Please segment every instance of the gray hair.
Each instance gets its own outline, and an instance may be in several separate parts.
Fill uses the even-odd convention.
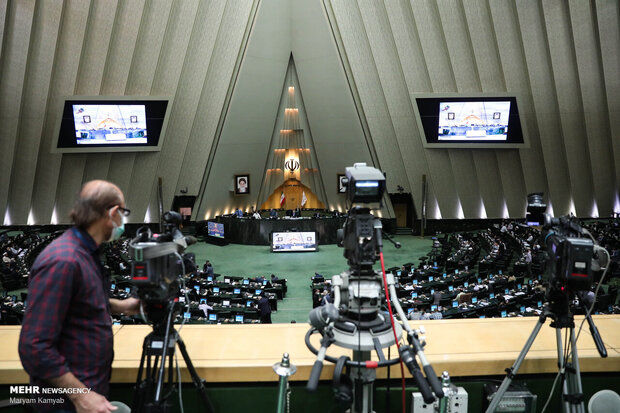
[[[70,216],[74,224],[78,227],[85,229],[96,221],[105,216],[108,209],[123,202],[123,194],[117,186],[109,182],[101,180],[95,180],[84,184],[78,196],[70,213]]]

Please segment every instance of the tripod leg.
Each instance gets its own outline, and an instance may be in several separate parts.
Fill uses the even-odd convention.
[[[506,369],[507,373],[506,377],[502,382],[498,390],[493,397],[485,413],[493,413],[497,408],[503,396],[509,387],[514,377],[516,376],[517,372],[530,349],[546,319],[546,318],[543,314],[539,319],[521,352],[512,366],[508,369]]]
[[[568,401],[565,396],[570,394],[569,384],[567,379],[566,372],[566,367],[564,361],[564,350],[562,340],[562,328],[556,328],[557,355],[558,359],[558,368],[561,376],[562,394],[562,404],[564,413],[569,413],[573,412],[571,405]]]
[[[569,381],[569,388],[573,397],[578,397],[581,399],[575,404],[571,404],[574,409],[573,410],[578,413],[585,413],[585,405],[583,399],[583,394],[580,373],[580,369],[575,338],[574,328],[570,328],[571,352],[571,357],[570,361],[571,365],[567,367],[567,377]]]
[[[187,351],[184,343],[180,336],[175,332],[177,339],[177,343],[181,352],[187,368],[191,376],[195,386],[201,398],[208,413],[213,413],[214,409],[206,393],[206,389],[204,385],[204,381],[199,377],[191,360]]]
[[[142,376],[147,355],[146,356],[147,348],[147,343],[148,337],[146,337],[143,344],[143,348],[140,363],[136,381],[135,389],[135,393],[133,401],[131,410],[137,413],[140,413],[144,398],[144,389],[142,385]],[[148,378],[148,371],[147,376]]]

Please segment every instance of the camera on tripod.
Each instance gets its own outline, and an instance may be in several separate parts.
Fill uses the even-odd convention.
[[[128,246],[132,260],[131,271],[132,282],[138,287],[138,293],[153,331],[145,337],[136,385],[132,411],[139,413],[163,413],[172,411],[171,395],[175,392],[175,385],[173,377],[176,346],[178,346],[194,384],[207,412],[213,412],[213,407],[205,391],[205,381],[198,376],[183,341],[174,327],[174,319],[180,312],[184,304],[178,301],[183,283],[183,277],[188,272],[190,262],[183,254],[187,246],[196,242],[196,238],[184,236],[179,229],[181,222],[181,214],[169,210],[163,216],[162,223],[163,231],[159,234],[153,234],[148,227],[141,227]],[[177,381],[182,380],[177,376]],[[177,374],[179,370],[177,363]]]
[[[305,338],[306,345],[317,357],[307,385],[308,390],[316,391],[324,360],[336,364],[334,382],[340,383],[335,390],[337,401],[342,404],[352,404],[351,413],[367,413],[373,411],[373,385],[376,375],[376,368],[386,367],[396,364],[401,360],[408,368],[419,386],[425,402],[431,403],[444,395],[442,386],[423,352],[424,343],[410,326],[397,298],[394,275],[376,272],[373,267],[379,258],[383,264],[382,248],[384,236],[398,248],[401,246],[382,233],[381,220],[372,215],[371,209],[379,208],[386,188],[385,176],[378,169],[370,167],[363,163],[357,163],[352,167],[346,167],[346,198],[352,205],[342,229],[338,230],[339,243],[343,248],[349,269],[331,278],[335,301],[313,309],[309,315],[311,327]],[[332,344],[353,350],[352,360],[345,356],[336,359],[326,354],[327,348]],[[395,344],[398,348],[399,358],[387,360],[382,350]],[[310,342],[310,338],[315,332],[321,335],[321,347],[317,350]],[[370,355],[373,350],[377,353],[379,361],[372,361]],[[405,329],[408,344],[400,341]],[[416,356],[424,370],[423,374]]]
[[[575,217],[569,216],[554,218],[544,212],[548,206],[543,201],[542,193],[529,194],[526,218],[528,225],[542,226],[540,244],[545,245],[547,257],[545,268],[545,276],[551,289],[566,288],[573,292],[587,290],[591,288],[593,281],[592,269],[594,258],[594,242],[589,238],[584,237],[586,234]]]
[[[131,267],[131,279],[138,288],[138,294],[145,305],[164,303],[175,299],[179,294],[180,287],[179,283],[184,271],[184,258],[183,253],[187,247],[197,241],[192,237],[186,237],[180,232],[179,227],[182,219],[179,213],[170,210],[163,215],[163,223],[164,232],[154,235],[148,227],[139,228],[134,239],[130,240],[129,251],[132,260]]]
[[[338,230],[339,245],[345,248],[344,255],[350,267],[367,270],[373,266],[377,259],[377,239],[375,235],[375,218],[370,212],[370,207],[374,205],[380,206],[385,189],[385,176],[375,168],[369,167],[364,163],[357,163],[352,167],[346,167],[346,196],[353,206],[349,212],[349,216],[342,229]]]

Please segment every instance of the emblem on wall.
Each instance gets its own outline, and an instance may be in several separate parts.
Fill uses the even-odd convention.
[[[292,173],[299,169],[300,165],[299,161],[294,158],[291,158],[285,162],[285,168],[288,170]]]

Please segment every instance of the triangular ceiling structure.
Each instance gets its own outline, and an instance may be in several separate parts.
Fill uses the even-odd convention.
[[[279,202],[268,204],[268,199],[274,195],[277,189],[286,182],[292,182],[294,186],[299,186],[293,181],[297,181],[304,187],[301,194],[291,190],[291,197],[287,193],[286,207],[317,208],[324,208],[327,197],[320,173],[312,139],[310,126],[307,121],[301,90],[297,76],[293,55],[291,54],[283,87],[278,111],[263,179],[258,198],[258,205],[265,209],[280,206]]]
[[[324,5],[320,0],[270,0],[261,2],[244,52],[238,76],[233,80],[234,86],[221,132],[215,139],[198,197],[193,218],[200,220],[231,212],[238,208],[248,210],[252,207],[259,207],[283,180],[267,180],[267,169],[283,168],[274,153],[278,139],[274,139],[274,130],[279,132],[280,110],[283,103],[283,85],[291,78],[298,89],[303,87],[303,131],[304,143],[309,150],[308,168],[317,172],[307,174],[302,180],[329,209],[346,210],[345,197],[337,191],[337,175],[344,173],[346,167],[360,161],[380,167],[365,122],[364,115],[354,96],[354,91],[347,77]],[[234,193],[234,175],[246,175],[250,176],[250,191],[242,195]],[[394,216],[388,197],[382,216]]]

